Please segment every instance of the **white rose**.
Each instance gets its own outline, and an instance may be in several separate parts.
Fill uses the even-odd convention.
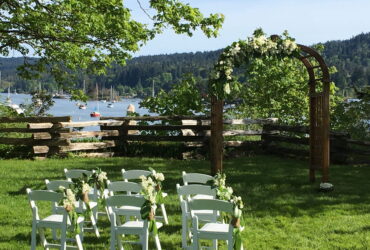
[[[87,183],[84,183],[82,187],[82,193],[90,192],[91,188]]]
[[[225,93],[230,94],[231,91],[229,83],[228,83],[224,85],[224,89]]]
[[[107,173],[105,172],[101,172],[98,176],[98,181],[101,182],[102,182],[107,179]]]
[[[165,178],[164,177],[163,173],[158,173],[156,179],[159,181],[164,181]]]
[[[232,195],[233,191],[232,187],[227,187],[227,191],[230,195],[231,193]]]

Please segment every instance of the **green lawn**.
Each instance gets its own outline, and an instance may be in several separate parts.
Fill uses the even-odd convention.
[[[270,156],[260,156],[229,160],[224,163],[229,183],[237,193],[241,195],[247,206],[244,212],[244,220],[246,228],[243,234],[244,245],[249,249],[370,249],[370,166],[331,166],[331,182],[336,186],[332,193],[321,193],[317,191],[318,184],[308,184],[307,162]],[[29,249],[31,228],[31,212],[25,192],[26,188],[45,189],[44,179],[64,179],[63,168],[78,168],[91,169],[99,167],[106,171],[111,181],[120,180],[120,169],[145,169],[152,167],[164,173],[166,177],[164,188],[169,194],[166,206],[170,221],[170,225],[163,227],[159,234],[163,249],[179,249],[181,245],[181,235],[180,208],[174,185],[181,182],[181,171],[208,173],[209,165],[208,161],[184,161],[155,158],[125,158],[91,159],[75,158],[71,159],[53,159],[41,161],[19,160],[0,160],[0,188],[0,249]],[[109,223],[105,217],[99,223],[102,238],[96,239],[92,233],[87,233],[83,244],[86,249],[107,249],[109,245]]]

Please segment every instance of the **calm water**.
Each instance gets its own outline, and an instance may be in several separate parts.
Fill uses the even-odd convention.
[[[73,121],[80,121],[99,120],[99,118],[94,118],[90,117],[90,113],[93,112],[99,105],[99,111],[102,116],[106,116],[121,117],[126,115],[127,108],[129,104],[133,104],[135,106],[136,112],[142,115],[146,114],[150,114],[147,109],[139,108],[139,103],[142,99],[122,99],[121,101],[114,103],[114,108],[107,108],[108,102],[104,103],[103,102],[89,101],[87,103],[87,109],[83,110],[79,109],[75,101],[71,101],[68,99],[53,99],[55,102],[54,106],[50,109],[48,113],[54,116],[71,116]],[[9,94],[13,104],[30,103],[31,101],[31,96],[26,94]],[[7,97],[7,93],[0,93],[0,102],[4,102]],[[98,127],[90,127],[86,130],[94,130],[98,129]]]

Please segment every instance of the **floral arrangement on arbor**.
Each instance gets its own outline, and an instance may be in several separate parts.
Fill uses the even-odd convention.
[[[140,193],[145,199],[145,201],[141,208],[141,215],[142,219],[147,219],[149,222],[149,232],[152,232],[154,236],[158,233],[155,218],[155,212],[157,207],[157,203],[162,203],[163,196],[162,193],[162,182],[165,179],[163,173],[158,173],[153,169],[149,169],[151,170],[151,174],[147,176],[140,176],[142,189]]]
[[[234,195],[232,187],[226,185],[226,173],[217,173],[212,182],[212,186],[216,191],[216,196],[218,199],[228,201],[232,203],[234,208],[233,214],[231,220],[228,218],[230,220],[230,224],[234,227],[233,232],[235,241],[234,242],[234,249],[238,250],[242,249],[242,242],[241,231],[242,233],[241,225],[242,211],[244,207],[244,204],[241,197]]]
[[[213,95],[215,95],[218,99],[222,99],[231,94],[232,91],[239,92],[241,85],[232,75],[234,67],[238,67],[244,64],[248,65],[248,61],[254,58],[267,57],[285,58],[286,57],[295,57],[299,56],[299,48],[295,42],[295,40],[289,36],[286,30],[282,36],[275,35],[270,37],[266,36],[262,29],[258,29],[254,31],[253,36],[245,40],[241,40],[232,44],[226,48],[220,56],[218,61],[215,66],[210,78],[209,87]]]

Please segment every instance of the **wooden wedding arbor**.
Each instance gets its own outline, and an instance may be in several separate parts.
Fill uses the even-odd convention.
[[[295,56],[304,64],[309,76],[309,107],[310,116],[309,137],[310,152],[309,181],[315,182],[315,171],[321,169],[322,173],[322,182],[329,182],[329,156],[330,152],[329,137],[330,130],[329,119],[329,103],[330,81],[330,76],[328,68],[321,55],[313,49],[303,45],[297,44],[300,50],[299,56]],[[222,171],[223,151],[223,112],[224,100],[215,96],[211,96],[211,137],[210,142],[211,164],[212,174]]]

